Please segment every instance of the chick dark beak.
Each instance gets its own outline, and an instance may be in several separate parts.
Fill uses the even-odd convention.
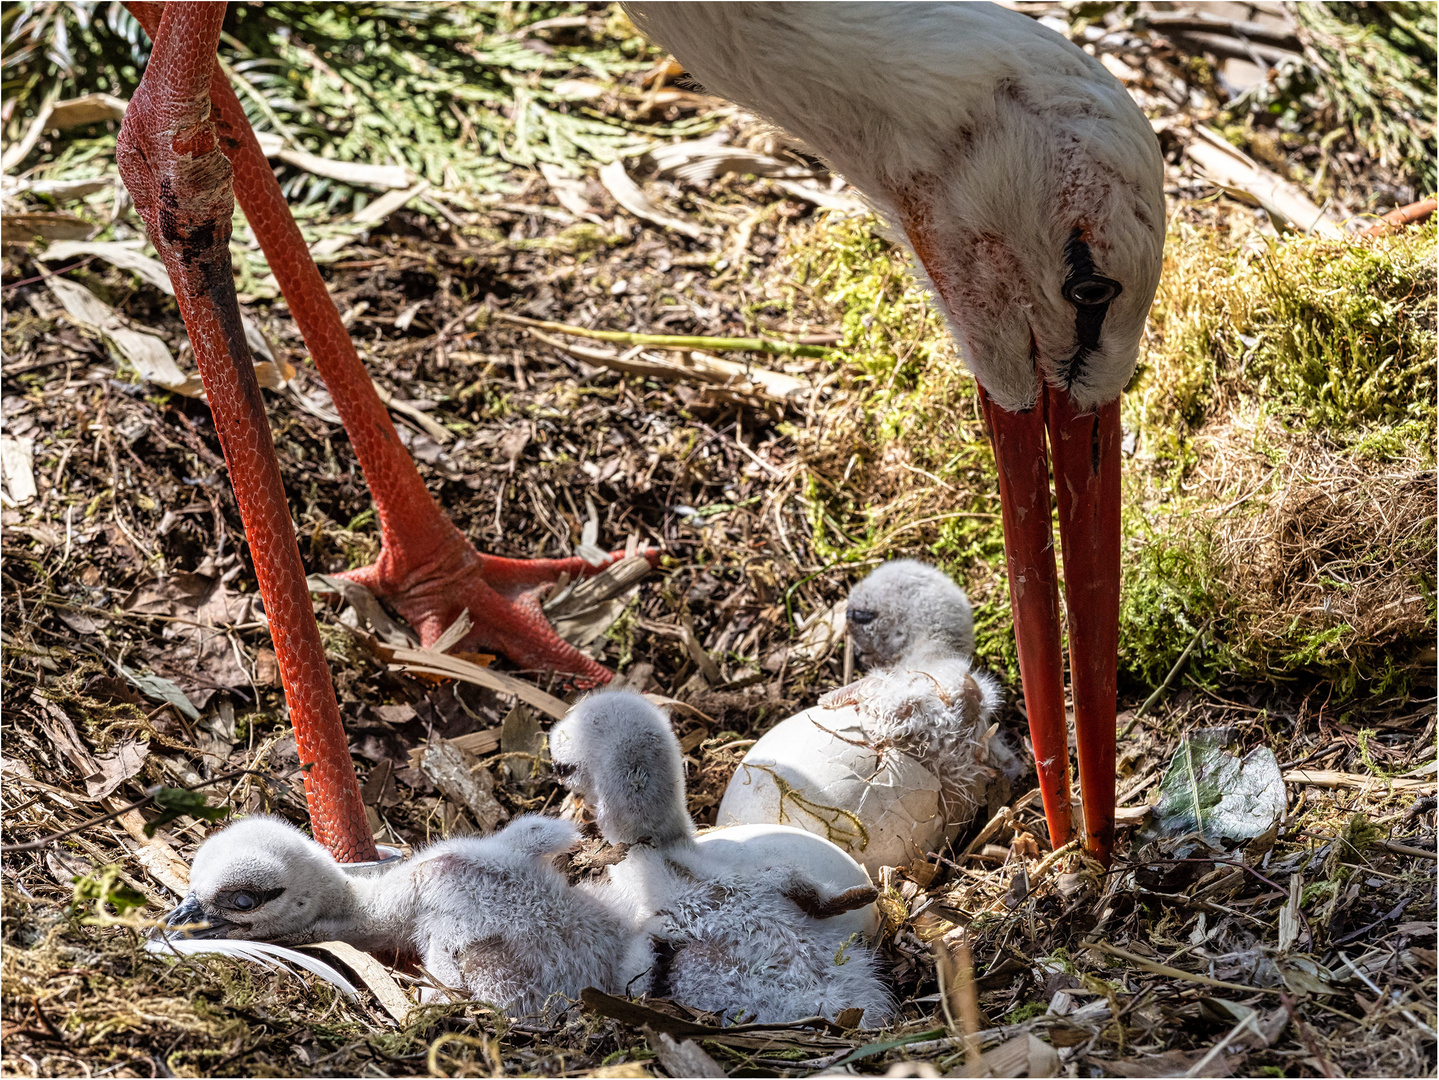
[[[156,937],[180,937],[202,939],[228,937],[231,930],[237,925],[218,916],[207,914],[196,896],[192,893],[164,917],[161,924],[151,934]]]
[[[1002,517],[1020,668],[1046,818],[1055,848],[1069,841],[1072,829],[1057,576],[1051,521],[1049,466],[1052,453],[1064,561],[1071,672],[1086,848],[1106,865],[1110,860],[1114,835],[1116,682],[1120,570],[1120,430],[1118,401],[1081,413],[1066,392],[1046,386],[1032,409],[1012,413],[992,403],[981,387],[981,398],[994,445],[999,474]]]

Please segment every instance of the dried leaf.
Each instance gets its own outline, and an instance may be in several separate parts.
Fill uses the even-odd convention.
[[[304,947],[326,952],[355,973],[375,996],[390,1017],[398,1023],[403,1023],[414,1005],[395,981],[387,967],[368,953],[362,951],[347,943],[338,941],[322,941]]]
[[[52,241],[81,239],[89,235],[95,227],[91,222],[72,214],[52,211],[6,213],[3,218],[3,244],[7,247],[22,247],[37,239],[43,239]]]
[[[412,187],[408,187],[401,190],[391,191],[370,203],[352,216],[352,224],[363,225],[378,224],[419,196],[430,188],[429,181],[421,181]]]
[[[1297,940],[1302,923],[1299,916],[1301,892],[1301,876],[1297,873],[1291,875],[1289,896],[1286,902],[1280,909],[1278,925],[1278,948],[1281,953],[1291,948]]]
[[[314,574],[307,577],[307,585],[313,594],[337,593],[354,609],[362,629],[367,626],[384,644],[392,646],[409,646],[416,642],[409,630],[398,623],[387,613],[371,592],[362,585],[345,578],[322,574]]]
[[[482,834],[491,832],[509,816],[493,795],[494,780],[490,771],[446,739],[429,742],[421,755],[420,769],[450,802],[469,809]]]
[[[0,438],[0,477],[3,481],[6,504],[13,506],[23,505],[36,497],[37,491],[33,469],[33,439],[4,436]]]
[[[703,234],[703,229],[696,223],[665,211],[650,199],[626,172],[622,161],[616,160],[600,168],[599,173],[600,180],[622,208],[641,219],[698,240]]]
[[[115,242],[61,241],[50,245],[39,257],[44,262],[59,262],[87,255],[98,257],[119,268],[130,271],[147,283],[173,297],[174,289],[163,263],[143,254],[130,244]],[[255,361],[256,376],[261,386],[274,390],[282,390],[297,375],[294,366],[285,360],[277,359],[268,340],[253,320],[242,312],[241,319],[247,341]],[[176,392],[192,397],[204,397],[203,385],[197,373],[173,385],[159,383]]]
[[[520,781],[528,781],[539,771],[541,754],[545,745],[545,737],[540,723],[533,710],[522,704],[516,704],[503,719],[500,738],[500,750],[506,755],[501,766],[511,778]]]
[[[1196,732],[1178,746],[1160,788],[1159,799],[1148,826],[1141,832],[1141,843],[1198,832],[1209,841],[1241,841],[1262,835],[1280,818],[1286,808],[1285,791],[1277,761],[1271,749],[1260,746],[1241,759],[1224,751],[1228,740],[1223,732]]]
[[[602,636],[623,612],[640,581],[653,569],[646,556],[635,555],[616,562],[600,573],[559,591],[543,605],[554,624],[558,635],[580,648],[585,648]]]
[[[67,758],[84,777],[98,771],[98,766],[88,747],[84,743],[69,716],[59,705],[42,696],[36,689],[31,694],[31,702],[38,707],[36,718],[52,746]]]
[[[201,717],[199,711],[175,682],[152,673],[141,674],[123,665],[118,665],[119,669],[140,692],[151,699],[168,703],[189,719],[198,721]]]
[[[693,1040],[678,1042],[666,1032],[657,1032],[647,1026],[641,1029],[661,1065],[671,1077],[724,1077],[728,1075],[720,1065]]]
[[[171,390],[178,390],[187,385],[187,378],[177,365],[167,345],[157,336],[129,328],[111,308],[83,286],[62,277],[46,278],[46,285],[59,301],[73,322],[100,335],[147,381]]]
[[[382,657],[394,665],[394,671],[432,675],[470,682],[518,699],[557,719],[567,714],[569,707],[565,702],[528,683],[500,672],[495,672],[455,656],[417,648],[382,649]]]
[[[118,123],[123,120],[127,104],[125,100],[103,93],[94,93],[55,103],[47,127],[62,130],[102,123]]]
[[[139,773],[144,765],[149,749],[146,743],[136,740],[125,740],[116,744],[111,752],[94,757],[99,770],[85,777],[86,790],[92,799],[100,799],[114,792],[127,780]]]
[[[267,158],[276,158],[312,174],[352,185],[381,188],[409,188],[414,182],[414,177],[404,166],[384,166],[326,158],[287,147],[282,137],[268,132],[255,132],[261,148]]]
[[[814,170],[767,155],[725,144],[728,132],[722,132],[718,137],[662,144],[650,148],[645,155],[657,165],[657,175],[672,176],[685,182],[697,184],[727,173],[749,174],[767,177],[808,177],[814,175]]]

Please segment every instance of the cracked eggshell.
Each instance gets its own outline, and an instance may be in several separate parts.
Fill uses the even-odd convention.
[[[915,759],[892,748],[881,750],[873,747],[855,708],[826,709],[816,706],[790,717],[765,734],[747,753],[728,785],[716,818],[719,825],[774,823],[796,826],[825,838],[847,852],[874,877],[882,865],[905,865],[937,848],[944,842],[947,824],[941,810],[941,788],[938,776]]]
[[[874,883],[865,868],[842,849],[820,836],[794,826],[764,823],[718,827],[700,833],[696,839],[702,849],[717,856],[716,862],[755,869],[776,866],[805,871],[816,883],[841,891]],[[880,926],[876,904],[870,905],[836,916],[831,921],[848,933],[856,933],[868,940]]]

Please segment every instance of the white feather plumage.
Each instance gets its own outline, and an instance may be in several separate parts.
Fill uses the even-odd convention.
[[[463,995],[521,1015],[548,1008],[556,998],[576,998],[587,985],[623,993],[651,967],[648,939],[592,895],[573,888],[552,863],[553,856],[576,845],[579,833],[570,822],[535,816],[520,817],[495,835],[446,840],[368,876],[348,876],[329,853],[283,820],[258,816],[244,819],[209,837],[196,857],[191,875],[192,895],[171,916],[172,923],[208,922],[215,937],[173,942],[181,951],[220,951],[249,958],[278,955],[270,945],[255,951],[257,941],[294,944],[337,939],[365,950],[417,955],[439,982]],[[236,909],[237,893],[246,893],[245,910]]]
[[[265,942],[222,939],[193,939],[169,937],[148,939],[145,944],[145,951],[161,955],[188,956],[220,955],[249,962],[294,976],[296,972],[287,965],[293,964],[333,985],[347,998],[354,998],[358,995],[355,986],[332,966],[294,949]]]
[[[853,907],[867,907],[875,894],[863,870],[826,841],[801,831],[776,828],[725,842],[723,828],[698,839],[685,808],[683,768],[679,745],[663,713],[637,693],[614,691],[590,694],[551,730],[550,753],[568,783],[594,807],[597,823],[607,841],[631,845],[625,859],[608,869],[606,880],[594,889],[616,909],[634,911],[641,927],[659,941],[656,992],[698,1008],[778,1023],[820,1014],[833,1018],[848,1007],[862,1008],[868,1025],[883,1023],[892,1013],[893,1002],[877,975],[875,955],[856,930]],[[810,915],[828,904],[835,905],[833,918]],[[839,866],[850,872],[849,880],[832,880]],[[846,897],[852,908],[840,914]]]
[[[1002,408],[1025,409],[1036,400],[1035,365],[1054,386],[1069,383],[1068,366],[1078,347],[1074,309],[1063,295],[1066,244],[1076,228],[1083,231],[1100,272],[1124,285],[1110,309],[1099,348],[1092,350],[1068,388],[1081,409],[1116,398],[1134,370],[1146,315],[1159,278],[1165,222],[1162,156],[1147,120],[1114,77],[1073,43],[1023,15],[992,4],[962,3],[628,3],[624,6],[642,32],[672,52],[705,87],[740,104],[797,136],[861,190],[914,245],[922,233],[920,259],[972,371]]]

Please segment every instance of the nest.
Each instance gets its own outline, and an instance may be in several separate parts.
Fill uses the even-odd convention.
[[[1314,642],[1314,649],[1336,652],[1352,662],[1383,649],[1397,649],[1423,641],[1432,645],[1433,594],[1422,587],[1423,576],[1436,562],[1434,470],[1374,476],[1353,462],[1331,457],[1326,475],[1291,476],[1280,497],[1251,518],[1221,530],[1221,559],[1233,571],[1231,594],[1236,602],[1235,616],[1257,640],[1257,647],[1277,655],[1292,651],[1295,634]]]

